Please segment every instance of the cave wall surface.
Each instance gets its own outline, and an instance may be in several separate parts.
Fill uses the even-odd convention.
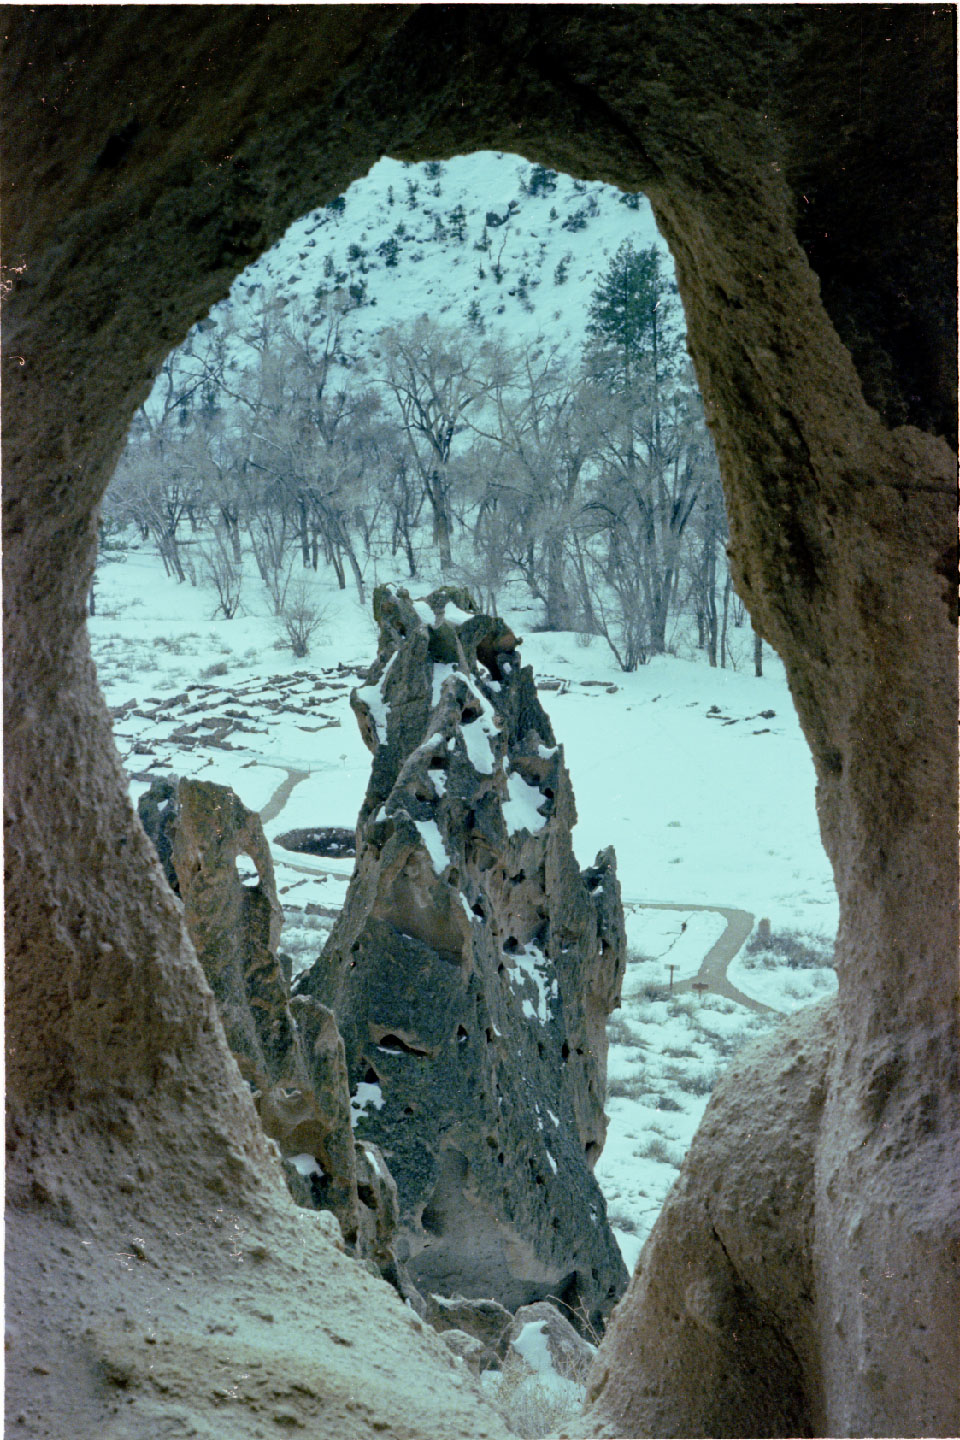
[[[812,1153],[813,1223],[807,1228],[810,1304],[789,1411],[765,1416],[766,1433],[958,1434],[958,1409],[955,648],[955,38],[952,6],[831,7],[671,6],[12,6],[3,11],[3,368],[6,955],[10,1304],[33,1345],[8,1352],[9,1397],[36,1434],[78,1433],[153,1435],[178,1386],[150,1390],[122,1341],[69,1309],[69,1284],[32,1284],[60,1231],[85,1232],[69,1262],[89,1306],[134,1225],[158,1277],[173,1275],[202,1225],[209,1294],[236,1281],[236,1226],[273,1236],[272,1295],[292,1294],[312,1265],[315,1303],[405,1323],[320,1235],[304,1238],[225,1042],[211,996],[151,848],[131,811],[89,651],[83,612],[95,551],[96,511],[131,417],[166,353],[292,220],[341,191],[382,155],[424,160],[490,147],[648,194],[675,258],[690,342],[728,496],[734,576],[758,629],[781,653],[817,770],[820,823],[840,895],[839,984]],[[586,1433],[647,1434],[658,1356],[637,1343],[670,1297],[662,1280],[627,1292],[598,1361],[617,1382],[594,1387]],[[384,1344],[354,1424],[395,1427],[400,1384],[419,1435],[461,1434],[464,1397],[428,1336]],[[657,1426],[709,1433],[692,1397],[657,1396]],[[711,1416],[712,1433],[747,1433],[751,1357],[744,1354],[738,1418]],[[110,1378],[129,1368],[122,1428],[112,1431]],[[231,1416],[232,1434],[255,1433],[253,1402]],[[222,1341],[197,1335],[189,1372],[214,1375],[196,1356]],[[500,1421],[474,1407],[470,1431],[496,1435]],[[734,1284],[754,1303],[750,1276],[732,1260]],[[784,1333],[773,1296],[761,1321]],[[310,1405],[295,1385],[281,1406]],[[338,1432],[311,1412],[317,1435]],[[236,1220],[224,1229],[223,1194]]]

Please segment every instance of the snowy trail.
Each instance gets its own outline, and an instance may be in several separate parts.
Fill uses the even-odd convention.
[[[725,920],[726,928],[704,957],[696,976],[674,983],[671,990],[674,995],[686,992],[702,993],[707,991],[720,995],[759,1013],[777,1015],[783,1013],[750,997],[733,985],[727,978],[727,969],[753,930],[755,915],[743,910],[712,905],[653,902],[623,897],[622,902],[625,908],[689,912],[694,911],[718,914]]]
[[[286,777],[259,813],[261,822],[264,826],[277,817],[283,810],[295,787],[308,778],[311,772],[284,766]]]

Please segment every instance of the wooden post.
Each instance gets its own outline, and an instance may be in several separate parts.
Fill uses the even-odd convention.
[[[668,966],[670,974],[669,983],[669,990],[671,994],[673,990],[673,983],[675,964],[670,963]]]

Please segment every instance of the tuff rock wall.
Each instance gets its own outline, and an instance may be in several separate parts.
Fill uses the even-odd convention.
[[[131,1231],[154,1247],[158,1276],[202,1253],[207,1295],[237,1284],[236,1231],[222,1229],[224,1193],[243,1232],[272,1231],[278,1295],[294,1292],[303,1254],[313,1256],[313,1301],[361,1313],[370,1289],[320,1237],[303,1240],[216,1017],[212,999],[149,844],[130,810],[83,629],[98,506],[130,417],[166,352],[291,220],[340,191],[383,153],[419,160],[490,146],[648,194],[675,257],[693,356],[727,487],[735,577],[759,630],[781,653],[816,766],[822,832],[840,892],[839,989],[811,1152],[814,1222],[801,1239],[810,1277],[809,1344],[797,1350],[795,1398],[773,1415],[763,1411],[748,1351],[737,1352],[743,1405],[716,1418],[717,1433],[767,1424],[768,1433],[957,1434],[957,1348],[955,581],[955,80],[953,10],[939,6],[467,7],[9,7],[4,13],[4,596],[9,1234],[17,1239],[9,1302],[33,1343],[7,1353],[11,1403],[29,1398],[48,1433],[107,1433],[104,1364],[129,1368],[122,1435],[157,1434],[164,1406],[215,1404],[202,1385],[148,1392],[141,1349],[78,1320],[66,1271],[55,1284],[34,1283],[64,1225],[100,1227],[68,1262],[85,1306],[102,1292]],[[655,1390],[660,1428],[705,1429],[712,1414],[694,1373],[661,1380],[668,1286],[633,1284],[598,1362],[625,1382],[594,1389],[591,1424],[641,1432]],[[318,1334],[315,1369],[359,1430],[416,1412],[417,1434],[457,1434],[464,1408],[453,1380],[433,1383],[439,1352],[383,1306],[378,1359],[350,1412],[350,1350]],[[745,1261],[779,1245],[781,1215],[729,1242],[731,1285],[770,1333],[790,1330],[776,1295],[760,1295]],[[737,1127],[710,1140],[761,1194],[772,1137]],[[191,1376],[227,1364],[202,1326],[167,1353],[191,1355]],[[289,1387],[285,1408],[310,1407],[317,1434],[338,1432],[316,1401]],[[260,1426],[247,1405],[230,1418],[237,1436]],[[150,1301],[146,1261],[129,1293]],[[473,1407],[471,1433],[497,1429]]]

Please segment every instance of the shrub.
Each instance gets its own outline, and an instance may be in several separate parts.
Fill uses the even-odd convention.
[[[221,612],[226,620],[233,618],[239,609],[243,577],[242,567],[234,560],[221,534],[217,533],[212,544],[199,550],[199,554],[208,580],[216,590],[218,601],[214,614]]]
[[[303,658],[308,655],[312,638],[323,624],[324,616],[320,608],[312,602],[307,582],[301,579],[292,586],[287,594],[279,617],[285,637],[296,658]]]
[[[607,1091],[607,1098],[623,1098],[638,1099],[647,1087],[642,1077],[638,1075],[629,1075],[631,1076],[616,1077],[608,1082]]]
[[[703,1070],[677,1065],[668,1065],[664,1071],[664,1075],[676,1088],[684,1093],[700,1096],[711,1094],[718,1077],[717,1069]]]
[[[537,1440],[550,1434],[579,1413],[583,1398],[583,1387],[573,1382],[563,1380],[558,1377],[537,1375],[519,1355],[511,1353],[498,1373],[488,1372],[484,1379],[484,1389],[490,1396],[512,1430],[524,1440]]]
[[[824,968],[832,966],[832,955],[825,947],[820,937],[793,931],[771,932],[765,930],[754,933],[745,946],[745,954],[758,957],[760,963],[771,967],[785,961],[790,969]]]
[[[622,1015],[616,1014],[608,1020],[606,1029],[608,1042],[612,1044],[638,1048],[638,1043],[629,1027],[628,1023]]]
[[[664,1137],[658,1134],[652,1134],[645,1141],[643,1147],[636,1151],[637,1158],[648,1158],[669,1164],[675,1163]]]

